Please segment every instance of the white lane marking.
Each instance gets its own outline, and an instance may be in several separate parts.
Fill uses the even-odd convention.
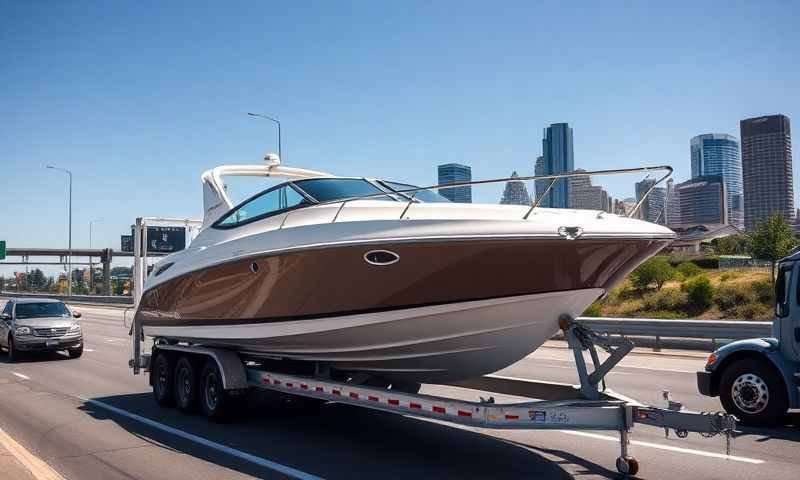
[[[193,442],[219,451],[232,456],[278,472],[291,477],[303,480],[323,480],[322,478],[248,453],[229,447],[207,439],[163,424],[144,417],[113,406],[100,401],[79,397],[87,403],[100,407],[115,413],[140,422],[148,426]]]
[[[3,447],[17,459],[30,473],[36,480],[65,480],[62,476],[45,462],[32,454],[3,430],[4,429],[0,428],[0,447]]]
[[[629,442],[634,445],[676,452],[708,457],[717,458],[753,464],[762,464],[766,461],[758,459],[729,455],[718,453],[666,445],[635,440]],[[569,430],[557,430],[561,433],[615,442],[619,442],[620,438],[593,433]]]
[[[26,375],[16,372],[12,371],[11,373],[19,378],[23,379],[24,380],[31,380],[29,379],[31,378]]]
[[[86,348],[85,347],[83,351],[86,352],[94,352],[94,350],[92,349]]]

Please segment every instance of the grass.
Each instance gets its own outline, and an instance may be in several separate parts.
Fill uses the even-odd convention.
[[[772,289],[768,272],[747,270],[725,271],[710,269],[702,269],[700,273],[692,271],[693,276],[678,275],[676,279],[666,282],[659,291],[654,288],[639,290],[635,289],[631,281],[627,279],[610,293],[607,298],[592,305],[586,312],[592,316],[653,318],[739,319],[772,320]],[[713,290],[713,296],[710,305],[693,305],[685,290],[688,281],[698,274],[707,277]]]

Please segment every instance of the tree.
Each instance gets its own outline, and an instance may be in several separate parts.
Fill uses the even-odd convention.
[[[632,282],[636,288],[640,290],[646,288],[655,283],[658,290],[660,290],[664,283],[675,277],[675,270],[670,264],[666,256],[656,256],[643,263],[632,272],[630,276]]]
[[[746,236],[742,235],[733,235],[714,239],[711,243],[712,247],[717,255],[740,255],[746,253],[748,248],[748,240]]]
[[[751,255],[755,258],[770,261],[772,273],[771,278],[774,284],[775,271],[775,267],[778,260],[788,255],[797,244],[797,241],[794,236],[792,227],[780,214],[775,214],[760,222],[757,226],[756,229],[748,234],[748,242]]]
[[[32,291],[38,291],[43,290],[47,283],[47,280],[43,272],[38,268],[33,269],[28,276],[29,285]]]

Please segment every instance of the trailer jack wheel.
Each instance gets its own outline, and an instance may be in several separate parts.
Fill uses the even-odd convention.
[[[619,472],[625,475],[629,475],[634,476],[638,473],[639,467],[638,461],[634,457],[630,456],[619,456],[616,461],[616,467]]]

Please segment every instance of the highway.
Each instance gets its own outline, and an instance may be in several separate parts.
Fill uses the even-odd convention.
[[[229,425],[212,424],[203,418],[155,406],[145,376],[134,377],[129,370],[130,345],[120,308],[80,306],[86,347],[82,358],[73,360],[59,353],[40,357],[30,356],[13,365],[0,353],[0,468],[4,478],[17,478],[112,479],[173,480],[177,478],[210,479],[267,478],[335,479],[356,478],[618,478],[614,464],[619,451],[615,432],[529,431],[504,431],[466,428],[330,403],[313,412],[289,405],[268,394],[253,394],[241,419]],[[790,414],[781,428],[743,430],[735,440],[733,456],[725,459],[723,438],[706,439],[692,433],[688,439],[665,438],[663,430],[640,426],[633,430],[631,451],[640,461],[639,478],[660,479],[796,479],[800,470],[800,414]],[[665,389],[691,409],[713,411],[721,409],[717,399],[702,397],[696,392],[694,372],[704,365],[704,355],[693,352],[654,353],[638,351],[628,356],[609,376],[609,386],[629,397],[662,406],[661,391]],[[571,353],[555,341],[498,374],[517,377],[576,383]],[[52,474],[32,472],[11,451],[6,437],[54,470]],[[455,394],[455,388],[425,385],[423,393],[442,395]]]

